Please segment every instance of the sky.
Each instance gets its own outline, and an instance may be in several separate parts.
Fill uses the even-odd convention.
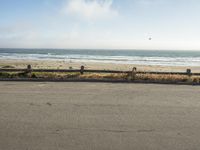
[[[0,0],[0,48],[56,48],[101,49],[131,49],[176,50],[200,50],[200,0]]]

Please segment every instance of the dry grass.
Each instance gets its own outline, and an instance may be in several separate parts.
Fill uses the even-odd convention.
[[[54,79],[68,79],[72,78],[87,79],[116,79],[131,80],[131,77],[126,74],[119,74],[101,73],[86,73],[82,75],[79,73],[47,73],[43,72],[21,73],[15,73],[5,72],[1,72],[0,74],[0,78],[35,78]],[[134,80],[146,81],[163,82],[179,82],[196,83],[200,84],[200,76],[190,76],[192,77],[185,75],[172,75],[160,74],[162,75],[156,74],[137,74]]]
[[[127,74],[109,74],[101,73],[103,74],[99,73],[90,73],[82,75],[81,74],[80,78],[89,79],[127,79]]]
[[[193,76],[192,78],[192,82],[195,83],[200,84],[200,77],[198,76]]]
[[[46,78],[61,79],[76,78],[78,78],[80,75],[80,73],[52,73],[40,72],[36,72],[31,74],[35,76],[35,78]]]
[[[200,76],[195,76],[179,75],[172,75],[160,74],[162,75],[156,74],[139,74],[136,76],[136,80],[150,81],[163,82],[181,82],[194,83],[198,83],[199,85],[200,81]]]
[[[144,80],[157,81],[174,81],[185,82],[190,80],[191,78],[189,76],[183,75],[172,75],[160,74],[162,75],[156,74],[138,74],[136,77],[136,79],[140,80]]]

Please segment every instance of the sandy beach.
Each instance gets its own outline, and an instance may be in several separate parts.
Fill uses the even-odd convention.
[[[26,68],[28,64],[31,64],[33,68],[40,69],[38,68],[51,69],[70,69],[68,68],[78,69],[83,65],[86,69],[90,69],[115,70],[121,70],[125,71],[132,70],[133,67],[138,67],[136,68],[140,71],[175,71],[182,72],[187,71],[185,70],[189,68],[192,69],[192,72],[200,72],[200,65],[199,67],[187,66],[188,67],[180,66],[165,66],[148,65],[143,65],[123,64],[106,63],[94,62],[81,62],[69,61],[49,60],[18,60],[12,59],[4,60],[6,59],[1,59],[0,62],[0,67],[7,66],[12,66],[16,68]]]
[[[200,125],[200,102],[199,87],[193,86],[163,85],[141,84],[119,84],[97,83],[70,83],[8,82],[0,82],[0,149],[3,150],[184,150],[197,150],[200,146],[200,133],[199,129]]]

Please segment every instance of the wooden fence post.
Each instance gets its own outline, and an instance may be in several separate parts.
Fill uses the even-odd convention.
[[[191,69],[187,69],[186,72],[188,76],[191,76]]]
[[[80,72],[82,76],[84,73],[84,66],[81,66],[81,69]]]
[[[133,67],[131,75],[133,81],[134,80],[136,79],[137,69],[136,67]]]
[[[30,73],[32,69],[31,65],[27,65],[27,73]]]

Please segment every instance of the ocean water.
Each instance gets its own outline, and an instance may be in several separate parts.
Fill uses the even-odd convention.
[[[127,64],[150,65],[173,66],[199,66],[200,68],[200,51],[168,51],[146,50],[87,50],[65,49],[6,49],[0,48],[0,59],[12,59],[35,60],[58,60],[78,62],[99,62],[106,63]]]

